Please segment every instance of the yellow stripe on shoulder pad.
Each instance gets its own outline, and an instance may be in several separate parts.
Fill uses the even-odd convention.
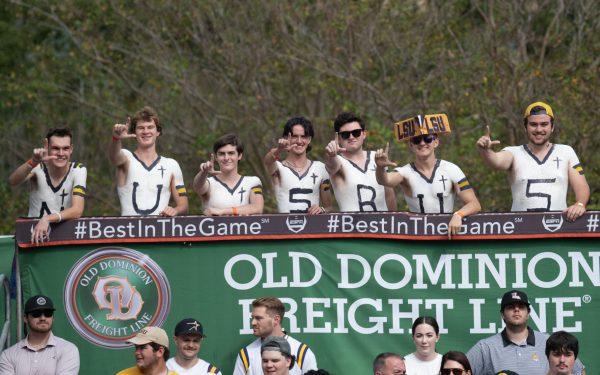
[[[301,344],[301,345],[298,350],[297,357],[297,362],[299,367],[302,368],[303,366],[303,362],[305,358],[306,350],[307,352],[308,346],[305,344]]]
[[[254,187],[250,190],[254,193],[257,194],[262,194],[262,187],[260,186],[256,186],[258,187]]]
[[[250,366],[249,365],[248,356],[245,348],[242,348],[239,354],[243,364],[247,372]]]

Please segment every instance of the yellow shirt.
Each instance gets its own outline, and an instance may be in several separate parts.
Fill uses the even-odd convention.
[[[122,370],[115,375],[143,375],[143,374],[139,369],[137,366],[135,366]],[[178,375],[178,373],[174,371],[168,371],[168,375]]]

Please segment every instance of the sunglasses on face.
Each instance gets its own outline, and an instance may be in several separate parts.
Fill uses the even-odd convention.
[[[442,369],[440,372],[441,375],[463,375],[466,371],[462,369],[456,368],[445,368],[447,369]]]
[[[436,136],[434,135],[422,135],[420,136],[412,137],[411,140],[412,143],[416,145],[418,145],[423,141],[427,144],[429,144],[433,142],[436,138]]]
[[[348,131],[343,131],[338,133],[341,138],[345,140],[349,139],[351,134],[354,138],[359,138],[363,131],[363,129],[354,129],[356,130]]]
[[[30,313],[29,314],[34,318],[38,318],[42,316],[43,315],[46,317],[52,317],[54,312],[55,311],[49,310],[37,310]]]

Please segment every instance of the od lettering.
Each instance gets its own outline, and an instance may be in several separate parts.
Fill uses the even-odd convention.
[[[283,288],[287,287],[296,288],[304,288],[313,286],[319,281],[322,275],[322,267],[318,259],[309,253],[301,252],[287,252],[291,262],[292,274],[290,279],[286,276],[276,273],[275,263],[279,254],[274,253],[263,253],[260,259],[252,255],[246,254],[240,254],[229,259],[224,268],[224,277],[229,286],[237,290],[248,290],[258,286],[262,282],[261,288]],[[244,275],[240,270],[250,270]]]

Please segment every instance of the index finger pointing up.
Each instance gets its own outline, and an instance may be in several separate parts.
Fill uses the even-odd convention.
[[[486,125],[486,136],[491,137],[491,133],[489,125]]]

